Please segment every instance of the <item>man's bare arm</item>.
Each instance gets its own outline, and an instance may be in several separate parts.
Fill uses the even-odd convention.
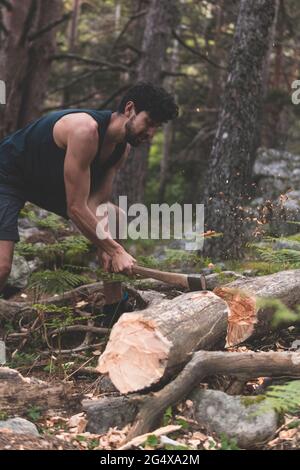
[[[109,169],[106,175],[104,180],[97,191],[92,194],[89,199],[88,202],[89,207],[96,213],[96,209],[99,204],[103,203],[108,202],[111,196],[112,192],[114,179],[118,171],[125,162],[129,154],[130,150],[130,146],[128,143],[126,149],[120,160],[116,165]]]
[[[96,232],[98,221],[95,215],[88,206],[88,199],[90,191],[90,165],[97,151],[98,145],[98,132],[97,123],[89,122],[73,128],[68,133],[67,149],[64,167],[64,175],[66,191],[68,215],[74,222],[86,237],[112,257],[114,271],[130,270],[133,264],[134,260],[121,246],[108,235],[105,239],[98,239]]]

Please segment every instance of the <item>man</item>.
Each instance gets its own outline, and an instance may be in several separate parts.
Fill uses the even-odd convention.
[[[51,113],[8,136],[0,144],[0,293],[10,272],[15,242],[19,241],[18,226],[18,215],[27,200],[45,209],[72,220],[82,233],[98,247],[101,260],[105,270],[113,272],[131,272],[135,259],[116,241],[110,235],[103,239],[98,238],[96,232],[97,223],[96,208],[108,200],[111,193],[114,176],[127,157],[131,147],[151,141],[158,126],[176,117],[179,111],[172,96],[163,89],[148,83],[140,83],[128,90],[122,100],[116,112],[87,109],[67,109]]]

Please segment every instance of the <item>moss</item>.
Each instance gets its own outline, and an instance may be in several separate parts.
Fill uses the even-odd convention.
[[[240,400],[243,405],[247,407],[250,406],[260,403],[265,400],[265,396],[261,395],[256,395],[258,396],[249,396],[241,397],[241,400]]]

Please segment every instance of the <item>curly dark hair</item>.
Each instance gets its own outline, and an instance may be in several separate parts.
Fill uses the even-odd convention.
[[[144,111],[148,112],[152,121],[160,123],[164,123],[177,117],[178,115],[178,107],[172,95],[167,92],[164,88],[156,86],[148,82],[138,82],[136,85],[129,89],[123,97],[118,107],[118,113],[124,113],[126,104],[130,101],[134,102],[136,113]]]

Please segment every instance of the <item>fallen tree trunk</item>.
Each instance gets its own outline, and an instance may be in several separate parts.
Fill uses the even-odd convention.
[[[15,370],[4,367],[0,367],[0,410],[9,414],[19,414],[23,415],[27,413],[28,409],[33,406],[37,407],[42,411],[52,409],[65,408],[67,402],[69,408],[73,408],[78,405],[80,399],[79,395],[75,396],[73,386],[69,384],[60,384],[50,385],[45,382],[35,379],[24,378],[20,373]]]
[[[98,370],[102,373],[108,373],[112,382],[121,393],[128,393],[144,389],[169,376],[187,362],[190,354],[199,349],[211,349],[226,336],[228,325],[228,314],[230,318],[227,341],[228,345],[237,344],[247,338],[253,333],[255,324],[256,333],[265,332],[266,326],[270,327],[270,322],[274,309],[259,308],[260,298],[274,298],[279,299],[291,308],[300,302],[300,270],[282,272],[253,279],[243,279],[232,282],[223,289],[216,289],[215,293],[209,292],[189,293],[181,295],[170,301],[164,301],[159,304],[141,311],[124,314],[112,330],[109,342],[104,353],[100,356]]]

